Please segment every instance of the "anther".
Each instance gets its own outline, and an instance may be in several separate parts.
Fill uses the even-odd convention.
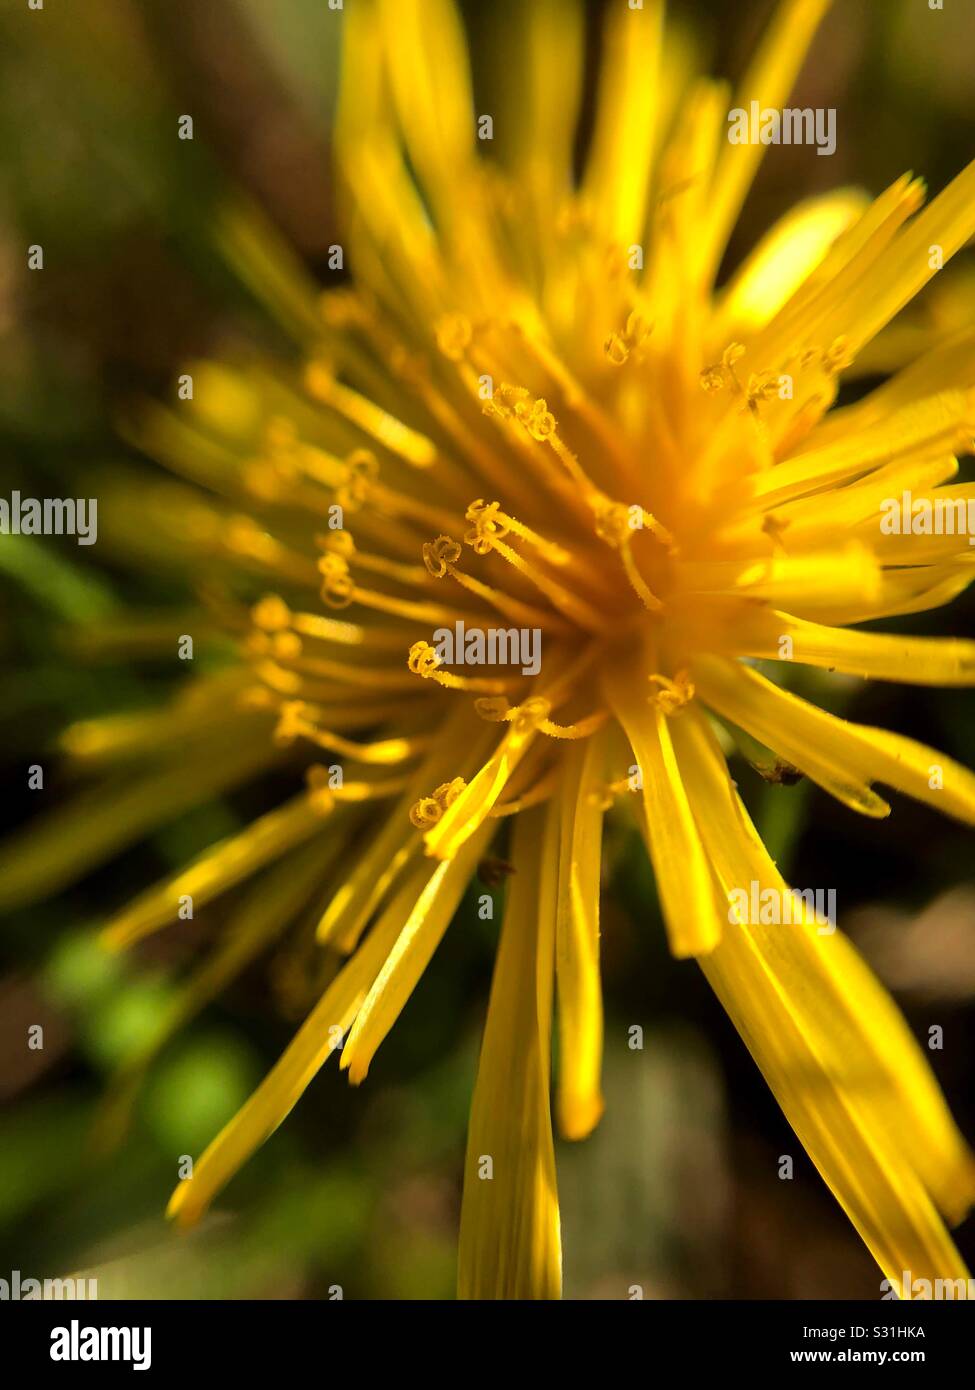
[[[462,546],[447,535],[441,535],[432,542],[423,543],[421,552],[424,564],[428,572],[435,578],[444,578],[449,571],[449,567],[459,559],[462,552]]]
[[[508,700],[502,696],[496,697],[482,697],[475,700],[474,705],[475,710],[479,717],[489,722],[501,722],[505,720],[511,708]]]
[[[749,403],[768,400],[777,393],[779,381],[776,374],[769,372],[754,373],[749,376],[746,392]]]
[[[678,671],[672,679],[656,673],[649,677],[649,682],[659,688],[650,696],[650,702],[658,707],[666,716],[673,716],[681,713],[694,698],[695,689],[687,671]]]
[[[720,364],[713,364],[704,368],[699,374],[699,382],[703,390],[709,394],[713,394],[725,388],[726,380],[724,370]]]
[[[823,355],[823,367],[827,373],[836,374],[850,367],[855,359],[850,341],[844,334],[835,339]]]
[[[425,641],[421,640],[413,644],[409,650],[408,657],[408,669],[413,673],[427,680],[437,668],[442,665],[442,659],[432,646]]]
[[[500,502],[485,503],[482,499],[478,499],[466,510],[465,519],[473,523],[472,529],[464,535],[464,541],[474,549],[477,554],[486,555],[493,549],[494,539],[502,539],[509,534],[510,528],[499,519]]]
[[[506,715],[506,720],[512,724],[517,733],[525,733],[545,722],[551,713],[551,702],[543,697],[535,696],[512,708]]]
[[[530,436],[538,442],[544,442],[552,436],[556,428],[556,421],[544,400],[538,399],[533,404],[523,421]]]
[[[337,609],[347,607],[354,599],[355,584],[350,574],[346,560],[337,554],[325,554],[317,561],[317,567],[322,576],[321,597],[328,606]]]
[[[630,354],[630,348],[624,337],[620,333],[613,331],[604,342],[604,351],[608,359],[615,365],[620,366],[626,363]]]
[[[475,701],[475,710],[480,717],[490,722],[510,722],[516,732],[525,733],[545,722],[551,712],[551,702],[543,697],[535,695],[519,705],[511,706],[504,697],[481,698]]]
[[[457,799],[465,789],[466,784],[463,778],[457,777],[450,782],[442,784],[434,790],[431,796],[420,798],[411,809],[409,814],[411,822],[416,829],[427,829],[437,823],[442,817],[444,813]]]
[[[594,524],[597,535],[607,543],[615,548],[620,548],[629,538],[631,534],[629,523],[629,510],[623,503],[607,502],[595,513]]]
[[[611,333],[604,343],[604,350],[610,361],[617,365],[623,365],[628,359],[632,351],[636,350],[646,341],[653,329],[653,323],[645,318],[639,310],[633,309],[628,315],[623,331]]]
[[[356,511],[368,500],[369,492],[379,473],[379,464],[374,454],[364,449],[359,449],[352,452],[345,461],[346,478],[336,491],[336,499],[346,510]]]
[[[724,350],[720,362],[706,366],[699,374],[699,383],[705,392],[713,394],[723,389],[729,382],[739,395],[743,392],[735,370],[735,365],[745,354],[746,348],[741,343],[731,343]]]
[[[495,393],[493,400],[485,404],[485,413],[496,414],[507,419],[513,416],[524,426],[533,439],[539,442],[546,442],[556,431],[556,422],[543,398],[531,399],[531,393],[525,388],[502,383]]]

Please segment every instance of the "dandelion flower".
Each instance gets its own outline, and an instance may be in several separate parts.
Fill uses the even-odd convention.
[[[139,443],[184,478],[172,495],[117,501],[129,522],[144,508],[142,545],[216,577],[209,614],[235,635],[239,657],[162,712],[75,725],[65,743],[76,758],[119,768],[115,780],[31,833],[8,866],[8,897],[57,886],[187,805],[299,756],[311,763],[304,789],[130,904],[105,930],[108,944],[126,947],[173,921],[184,896],[197,905],[258,874],[234,931],[191,979],[163,1031],[171,1031],[300,914],[315,911],[317,945],[342,961],[281,1059],[172,1196],[171,1216],[190,1225],[287,1115],[331,1052],[358,1085],[417,984],[500,827],[510,821],[511,868],[471,1112],[460,1231],[462,1297],[558,1297],[562,1262],[551,1108],[564,1138],[584,1139],[602,1114],[599,889],[603,816],[619,801],[639,816],[673,955],[697,959],[810,1156],[888,1279],[965,1276],[947,1229],[972,1203],[975,1169],[925,1059],[894,1004],[841,933],[822,934],[808,911],[791,926],[735,921],[728,902],[747,886],[787,892],[730,779],[718,727],[757,741],[849,808],[879,820],[890,813],[878,783],[970,823],[975,817],[975,777],[920,742],[829,715],[787,688],[796,666],[937,686],[973,683],[975,644],[862,631],[867,621],[925,611],[959,595],[974,573],[966,536],[887,533],[878,522],[883,500],[907,492],[962,505],[974,494],[954,479],[975,418],[975,331],[938,341],[855,404],[835,406],[839,385],[896,316],[975,231],[975,163],[925,208],[922,183],[906,174],[873,201],[850,189],[800,202],[717,290],[718,266],[765,147],[728,141],[729,108],[781,108],[829,0],[782,0],[737,93],[697,75],[655,1],[608,4],[593,131],[580,176],[572,174],[584,45],[579,6],[534,0],[507,42],[505,100],[485,124],[474,108],[463,29],[449,0],[361,0],[347,10],[335,150],[351,281],[311,297],[298,270],[237,211],[220,230],[226,252],[302,343],[303,364],[196,364],[194,401],[147,410],[131,428]],[[539,634],[541,668],[445,661],[435,635],[495,629]]]

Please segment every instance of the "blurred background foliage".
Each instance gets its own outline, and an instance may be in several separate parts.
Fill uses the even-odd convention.
[[[0,943],[0,1275],[96,1274],[101,1297],[330,1297],[451,1297],[465,1127],[497,930],[466,903],[360,1092],[327,1067],[287,1122],[238,1177],[198,1232],[178,1238],[161,1218],[180,1154],[199,1152],[279,1054],[301,1012],[264,958],[161,1052],[137,1095],[123,1147],[105,1145],[105,1077],[149,1039],[194,943],[195,923],[154,939],[135,959],[107,959],[91,938],[107,911],[264,807],[261,784],[186,813],[61,896],[9,916]],[[341,18],[322,0],[49,0],[42,12],[5,0],[0,7],[0,445],[4,495],[91,496],[99,477],[163,475],[121,443],[117,425],[134,396],[170,394],[183,361],[245,343],[287,355],[295,348],[221,253],[215,208],[232,195],[250,198],[313,275],[338,236],[327,165]],[[638,1283],[647,1297],[877,1297],[879,1275],[804,1155],[696,968],[668,958],[647,861],[632,827],[622,820],[609,833],[603,913],[607,1115],[593,1139],[558,1149],[568,1296],[622,1298]],[[835,886],[841,920],[897,994],[919,1036],[938,1023],[945,1043],[931,1058],[965,1132],[974,1137],[975,903],[967,832],[900,798],[888,823],[862,821],[809,786],[770,786],[739,760],[739,784],[782,868],[797,884]],[[839,142],[833,159],[783,147],[767,160],[728,255],[730,265],[798,195],[855,182],[876,193],[908,168],[939,189],[975,154],[971,0],[948,0],[938,13],[923,0],[840,0],[819,38],[793,104],[837,107]],[[80,550],[69,539],[4,537],[0,546],[0,759],[7,787],[0,822],[9,831],[36,812],[24,767],[44,759],[55,798],[71,784],[52,758],[57,731],[70,721],[157,701],[173,688],[172,662],[129,642],[91,640],[107,619],[121,632],[127,610],[157,611],[163,623],[190,601],[192,579],[178,564],[149,569],[104,546]],[[831,708],[914,735],[975,766],[975,725],[966,693],[862,685],[820,674],[804,677],[804,690]],[[714,72],[737,75],[771,9],[770,1],[675,0],[670,7]],[[483,109],[526,0],[471,4],[464,5]],[[974,298],[934,283],[919,312],[934,325],[970,320]],[[926,633],[972,632],[971,598],[909,624]],[[207,910],[207,934],[218,933],[242,900],[233,892]],[[27,245],[45,246],[44,275],[25,273]],[[177,115],[194,115],[194,141],[176,139]],[[44,1025],[44,1050],[25,1049],[28,1026]],[[600,4],[590,5],[591,51],[597,53]],[[794,1158],[794,1181],[779,1180],[780,1155]],[[643,1029],[643,1049],[629,1047],[633,1026]],[[958,1239],[972,1258],[971,1222]]]

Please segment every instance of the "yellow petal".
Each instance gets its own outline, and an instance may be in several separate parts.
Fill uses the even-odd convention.
[[[421,838],[409,820],[410,809],[418,799],[429,794],[439,784],[466,771],[468,758],[476,758],[478,750],[486,746],[491,729],[463,706],[457,706],[440,728],[436,743],[410,780],[400,800],[383,820],[337,887],[317,927],[318,941],[335,943],[343,952],[352,950],[372,913],[420,846]]]
[[[615,245],[628,246],[643,234],[651,163],[654,150],[663,8],[662,0],[645,0],[645,6],[637,11],[623,5],[608,6],[594,131],[584,179],[584,193],[606,238]]]
[[[357,278],[399,306],[435,314],[440,312],[442,271],[435,255],[436,239],[414,181],[410,176],[395,137],[395,125],[382,55],[382,24],[374,4],[350,5],[343,24],[343,54],[335,140],[342,195],[350,206],[348,216],[354,235]]]
[[[490,813],[535,736],[535,730],[526,723],[510,725],[494,752],[469,784],[446,810],[441,818],[424,837],[428,854],[445,859],[452,857],[466,840],[481,826]]]
[[[702,658],[693,663],[695,681],[702,700],[783,757],[853,809],[876,815],[875,798],[869,789],[872,782],[884,783],[966,823],[975,823],[975,774],[937,751],[918,742],[886,730],[854,724],[823,711],[742,664],[711,658]],[[880,801],[883,815],[889,809]]]
[[[727,928],[717,949],[701,963],[805,1147],[886,1274],[899,1281],[905,1269],[948,1278],[964,1274],[964,1266],[937,1213],[938,1206],[956,1220],[975,1194],[975,1168],[921,1051],[888,996],[840,933],[822,935],[811,920],[790,926],[736,925]],[[719,749],[701,717],[694,710],[674,734],[699,825],[724,891],[756,885],[782,892],[786,890],[733,789]]]
[[[876,424],[914,402],[935,396],[943,390],[969,388],[975,379],[975,329],[965,328],[953,334],[921,354],[880,386],[855,403],[830,412],[811,437],[810,444],[816,447],[851,432],[856,434],[868,426]]]
[[[690,592],[739,593],[793,610],[812,611],[854,604],[867,607],[881,595],[881,565],[863,542],[850,541],[841,547],[831,547],[804,554],[774,553],[766,558],[745,563],[739,561],[690,564],[674,566],[681,585]]]
[[[551,199],[553,204],[565,196],[571,185],[574,146],[583,70],[584,17],[578,0],[536,0],[518,16],[519,43],[511,46],[509,22],[504,22],[497,49],[505,87],[502,119],[496,121],[495,140],[501,156],[509,159],[522,187],[530,188],[540,201]],[[524,139],[524,132],[531,131],[531,139]]]
[[[745,261],[721,296],[712,332],[713,340],[722,346],[768,323],[820,264],[834,241],[870,205],[867,196],[858,190],[839,190],[799,203],[775,224]]]
[[[357,1085],[364,1079],[375,1052],[395,1022],[425,969],[451,920],[478,861],[485,851],[495,828],[489,823],[464,843],[455,858],[437,865],[416,900],[391,951],[359,1010],[340,1060],[341,1067],[349,1070],[349,1081]]]
[[[797,356],[810,346],[826,347],[830,343],[828,321],[855,289],[861,279],[890,245],[905,222],[922,204],[925,190],[922,182],[904,174],[876,198],[861,218],[839,237],[821,264],[769,324],[759,331],[751,343],[742,364],[742,370],[759,370],[763,367],[775,368],[790,356]]]
[[[449,202],[457,179],[465,172],[474,148],[474,109],[463,24],[452,0],[380,0],[379,10],[383,34],[385,57],[402,135],[414,166],[433,197]]]
[[[734,602],[724,605],[715,604],[712,612],[697,619],[690,613],[685,639],[698,641],[700,649],[774,660],[788,659],[803,664],[833,669],[863,678],[882,679],[920,685],[968,686],[975,683],[975,642],[958,639],[920,638],[831,627],[797,618],[780,611],[749,604]]]
[[[556,965],[558,992],[559,1062],[556,1110],[560,1132],[568,1139],[583,1139],[593,1130],[603,1112],[601,1073],[603,1045],[602,995],[599,968],[599,910],[605,753],[602,730],[582,744],[573,746],[566,755],[557,804],[560,826],[556,943]]]
[[[515,866],[498,949],[469,1125],[460,1231],[458,1296],[467,1299],[556,1299],[561,1293],[561,1240],[549,1097],[558,824],[545,810],[531,810],[517,817],[512,857]]]
[[[974,159],[897,237],[860,279],[858,284],[821,326],[827,341],[841,335],[849,337],[854,350],[874,337],[924,286],[938,271],[939,266],[930,252],[933,245],[941,249],[941,267],[965,244],[975,231],[975,163]]]
[[[603,679],[607,697],[629,740],[642,778],[648,845],[671,949],[677,957],[696,955],[712,950],[720,936],[720,921],[714,898],[710,872],[673,752],[670,722],[657,703],[650,704],[649,670],[642,674],[631,670],[610,670]]]
[[[832,0],[780,0],[779,7],[735,95],[733,107],[748,110],[752,100],[757,100],[761,109],[783,107],[817,29]],[[705,231],[711,265],[716,270],[730,234],[766,149],[761,143],[737,145],[725,142],[718,164],[710,199],[710,221]]]
[[[913,453],[923,459],[951,454],[970,430],[975,413],[972,391],[946,390],[926,398],[912,401],[878,421],[869,423],[860,432],[846,432],[820,447],[811,447],[752,479],[753,495],[761,499],[765,510],[845,479],[861,476],[897,457]]]
[[[898,458],[871,471],[861,480],[830,488],[776,506],[773,514],[777,529],[783,534],[788,530],[788,551],[793,554],[797,546],[815,546],[819,548],[833,543],[837,526],[849,528],[867,521],[872,522],[872,534],[877,535],[882,502],[890,496],[899,497],[904,488],[920,495],[957,475],[958,461],[952,454],[930,455],[926,449],[923,458],[913,454]],[[768,504],[763,498],[756,508],[768,515]]]

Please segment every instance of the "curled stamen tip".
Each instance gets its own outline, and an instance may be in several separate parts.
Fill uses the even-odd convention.
[[[542,399],[538,399],[533,404],[527,418],[524,422],[528,431],[532,438],[539,442],[544,442],[550,438],[556,429],[556,422],[554,416],[547,408],[546,402]]]
[[[285,630],[290,626],[291,618],[290,610],[285,602],[277,595],[265,595],[254,605],[251,611],[251,617],[256,626],[266,632],[276,632]]]
[[[474,523],[473,528],[464,535],[464,542],[472,547],[478,555],[487,555],[493,548],[495,539],[501,539],[508,535],[510,528],[498,518],[500,504],[496,502],[487,503],[482,499],[478,499],[468,507],[464,518]]]
[[[623,365],[628,359],[632,351],[640,347],[653,331],[653,322],[649,320],[637,309],[632,309],[628,315],[622,333],[613,331],[604,343],[604,350],[610,361],[617,365]]]
[[[510,706],[505,697],[483,697],[475,702],[475,711],[483,718],[491,722],[509,722],[517,733],[526,733],[544,723],[551,713],[551,702],[542,696],[531,697],[520,705]]]
[[[320,592],[323,602],[333,609],[340,609],[350,606],[354,598],[352,581],[348,580],[348,586],[335,584],[330,586],[323,585]]]
[[[629,510],[623,503],[609,502],[600,507],[595,516],[595,529],[598,536],[612,546],[619,548],[630,536]]]
[[[345,470],[345,479],[336,491],[336,499],[345,509],[356,511],[368,500],[372,486],[379,474],[379,464],[375,455],[366,449],[357,449],[348,455],[344,462]]]
[[[630,354],[630,347],[622,336],[614,330],[604,342],[604,351],[609,361],[618,366],[625,364]]]
[[[428,572],[435,578],[443,578],[448,572],[449,566],[459,560],[462,550],[461,545],[449,536],[441,535],[432,542],[423,543],[421,552],[424,564]]]
[[[434,797],[426,797],[418,800],[410,809],[409,816],[412,825],[417,829],[424,830],[437,823],[442,815],[442,809]]]
[[[443,664],[442,658],[430,644],[424,640],[419,640],[410,647],[408,655],[408,669],[413,673],[425,679],[429,677],[433,671]]]
[[[415,828],[425,830],[439,822],[445,812],[461,794],[465,789],[467,784],[463,778],[458,777],[437,787],[431,795],[420,799],[414,804],[409,813],[410,819]]]
[[[723,389],[725,384],[725,375],[723,367],[719,364],[712,364],[702,369],[699,375],[699,382],[702,389],[709,394],[713,394]]]
[[[556,421],[543,398],[531,399],[531,393],[525,388],[502,383],[496,391],[492,401],[485,406],[486,413],[496,413],[507,419],[512,415],[523,424],[530,435],[540,443],[551,437],[556,428]]]
[[[323,601],[329,606],[335,608],[347,607],[353,601],[355,586],[354,581],[349,573],[347,563],[341,556],[326,553],[318,560],[317,567],[323,578],[321,593]]]
[[[683,670],[676,673],[674,677],[670,678],[660,674],[649,675],[649,682],[659,688],[650,696],[650,703],[655,704],[667,717],[681,713],[694,698],[695,688],[687,671]]]
[[[638,346],[648,338],[654,329],[654,321],[645,317],[640,310],[634,309],[628,315],[625,327],[625,335],[628,342],[633,346]]]
[[[747,399],[749,404],[755,404],[766,401],[777,395],[779,388],[779,377],[770,371],[757,374],[753,373],[749,377],[746,390]]]
[[[478,498],[469,505],[465,513],[465,520],[476,522],[484,518],[496,525],[502,525],[496,518],[500,508],[499,501],[486,502],[483,498]]]
[[[490,534],[486,531],[475,527],[464,534],[464,542],[472,547],[476,554],[483,556],[489,554],[493,548],[493,542]]]
[[[510,410],[514,410],[518,407],[527,405],[530,395],[529,389],[508,383],[502,383],[498,386],[495,396],[496,402]]]
[[[854,353],[852,345],[847,335],[839,335],[830,345],[823,355],[823,365],[825,370],[830,373],[838,373],[850,367],[854,360]]]
[[[502,695],[481,697],[477,698],[474,703],[475,710],[479,717],[490,722],[500,722],[505,720],[511,708],[508,700]]]
[[[456,777],[449,782],[440,785],[434,792],[434,796],[441,801],[445,809],[452,805],[465,789],[467,784],[462,777]]]
[[[548,719],[552,709],[551,702],[542,696],[533,696],[508,712],[507,718],[511,721],[531,726],[541,723]]]

